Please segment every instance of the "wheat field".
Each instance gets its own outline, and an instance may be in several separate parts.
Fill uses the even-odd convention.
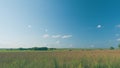
[[[67,51],[34,51],[26,52],[28,51],[20,52],[22,51],[14,52],[0,52],[0,68],[120,68],[120,51],[118,50],[83,50],[85,51],[81,50],[74,50],[70,51],[66,50]]]

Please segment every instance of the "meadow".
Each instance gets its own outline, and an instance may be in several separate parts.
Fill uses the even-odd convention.
[[[11,52],[7,51],[0,52],[0,68],[120,68],[120,50],[74,50],[68,51],[70,50],[65,50],[63,51],[9,51]]]

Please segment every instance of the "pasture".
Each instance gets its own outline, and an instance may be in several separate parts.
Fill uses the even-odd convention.
[[[118,50],[76,50],[68,51],[70,50],[66,50],[62,51],[10,51],[12,52],[6,51],[0,52],[0,68],[120,68],[120,51]]]

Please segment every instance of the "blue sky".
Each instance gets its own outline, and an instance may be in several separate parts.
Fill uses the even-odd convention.
[[[112,46],[117,47],[117,46],[120,42],[120,5],[120,1],[114,0],[1,0],[0,3],[0,48],[4,48],[33,47],[37,46],[38,47],[46,46],[49,47],[68,48],[72,47],[75,48],[104,48]]]

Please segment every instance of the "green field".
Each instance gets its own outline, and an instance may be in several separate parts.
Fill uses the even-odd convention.
[[[118,50],[73,50],[71,51],[68,50],[64,51],[21,51],[23,52],[19,51],[13,51],[9,52],[5,51],[2,52],[1,50],[0,55],[0,68],[120,68],[120,51]]]

